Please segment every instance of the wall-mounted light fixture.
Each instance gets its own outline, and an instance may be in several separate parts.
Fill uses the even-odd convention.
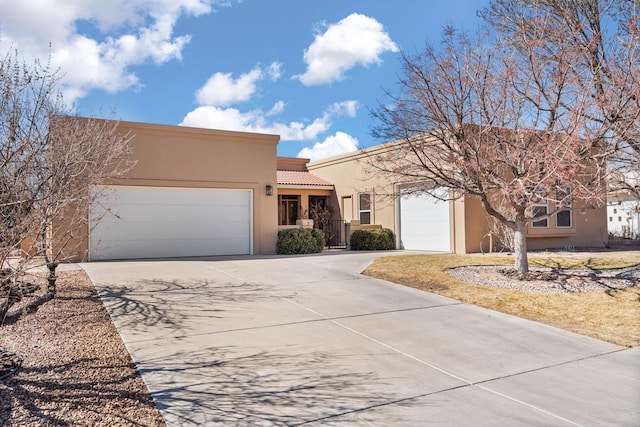
[[[273,186],[271,185],[266,185],[265,190],[267,196],[272,196],[273,194]]]

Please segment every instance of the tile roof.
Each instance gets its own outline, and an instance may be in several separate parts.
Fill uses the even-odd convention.
[[[289,185],[312,186],[333,186],[333,184],[309,172],[303,171],[299,171],[277,170],[277,183],[280,185]]]

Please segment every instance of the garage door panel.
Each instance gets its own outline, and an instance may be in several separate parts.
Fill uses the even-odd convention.
[[[404,249],[415,250],[451,251],[450,234],[449,203],[432,197],[428,195],[412,195],[402,197],[400,201],[400,224],[401,244]]]
[[[251,250],[252,194],[250,190],[237,190],[178,188],[109,186],[99,188],[100,195],[91,210],[92,228],[90,239],[91,259],[114,259],[249,254]]]
[[[225,239],[213,245],[210,240],[204,240],[198,244],[191,241],[187,242],[183,245],[173,239],[158,239],[154,241],[155,245],[143,258],[167,258],[197,256],[193,255],[193,251],[207,252],[207,256],[229,255],[229,252],[238,253],[246,248],[246,241],[237,239],[231,240]],[[95,260],[126,259],[141,258],[140,253],[140,242],[128,240],[112,241],[104,241],[100,242],[100,251],[91,259]]]
[[[235,205],[194,205],[188,206],[172,205],[150,204],[119,204],[117,208],[111,209],[107,215],[121,219],[122,221],[143,223],[148,222],[164,223],[167,222],[195,222],[199,221],[210,222],[212,219],[226,221],[245,217],[247,206]],[[106,212],[106,209],[96,211],[96,213]]]
[[[247,191],[243,191],[203,188],[189,188],[187,193],[185,188],[174,187],[145,187],[132,186],[128,188],[120,187],[113,191],[107,190],[105,193],[106,199],[111,202],[118,202],[123,205],[127,204],[138,205],[143,205],[152,204],[155,202],[164,205],[191,206],[202,206],[214,204],[234,204],[239,205],[244,204],[247,197]],[[224,198],[213,200],[205,196],[212,191],[216,191],[220,194],[224,194]],[[144,199],[140,200],[140,190],[144,188]]]
[[[246,222],[226,222],[222,224],[201,221],[164,223],[160,222],[131,222],[127,221],[118,225],[116,236],[124,235],[131,236],[130,240],[148,240],[169,239],[178,240],[201,239],[228,239],[240,237],[248,240],[250,235]],[[114,226],[102,223],[94,229],[93,236],[102,236],[101,241],[110,240],[109,236],[113,227]]]

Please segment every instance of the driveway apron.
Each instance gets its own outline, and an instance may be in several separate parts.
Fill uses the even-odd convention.
[[[362,275],[361,271],[380,253],[330,253],[312,256],[86,263],[82,265],[94,283],[143,378],[169,426],[201,425],[222,426],[411,426],[434,425],[477,426],[517,425],[550,426],[640,426],[640,348],[629,349]]]

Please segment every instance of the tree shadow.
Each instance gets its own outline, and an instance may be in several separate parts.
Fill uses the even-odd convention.
[[[133,286],[109,285],[96,285],[97,290],[111,317],[119,328],[135,326],[136,330],[142,331],[146,328],[163,328],[171,331],[172,335],[185,331],[187,323],[200,319],[211,319],[222,318],[224,311],[235,304],[239,305],[262,300],[274,300],[295,295],[295,292],[285,295],[281,293],[277,294],[270,287],[249,283],[233,283],[211,280],[153,280],[139,280]]]
[[[288,345],[280,351],[271,345],[269,351],[250,351],[251,343],[246,347],[224,347],[208,343],[204,341],[189,350],[178,341],[164,347],[160,339],[155,347],[145,346],[144,352],[149,354],[138,358],[138,368],[165,418],[173,425],[251,425],[290,426],[330,420],[333,425],[343,422],[339,415],[349,414],[392,402],[403,401],[397,405],[410,405],[414,402],[406,396],[394,396],[397,388],[385,382],[399,383],[402,379],[384,378],[363,368],[359,364],[367,355],[336,354],[322,351],[296,352]],[[190,322],[224,318],[226,310],[247,309],[252,303],[275,301],[295,297],[295,292],[283,292],[272,287],[250,283],[233,283],[211,280],[144,280],[127,287],[103,285],[96,286],[116,325],[132,329],[137,333],[144,333],[145,327],[153,328],[157,337],[159,329],[171,337],[188,336],[195,339]]]
[[[410,406],[414,403],[405,396],[396,396],[390,391],[386,395],[376,390],[395,390],[392,386],[372,371],[354,371],[353,355],[339,355],[322,352],[314,352],[293,355],[275,352],[260,352],[242,355],[236,349],[208,347],[195,352],[176,353],[169,356],[143,361],[140,371],[149,385],[158,406],[169,423],[179,425],[224,425],[247,426],[251,425],[292,426],[331,420],[332,425],[340,424],[342,415],[352,414],[374,407],[400,401],[397,405]]]
[[[614,292],[637,286],[640,282],[640,269],[633,267],[613,270],[606,270],[591,268],[585,271],[562,269],[553,270],[557,277],[555,282],[559,288],[568,292],[595,291],[599,290],[604,291],[610,296]]]
[[[139,379],[135,363],[103,365],[98,358],[83,358],[67,363],[36,367],[23,367],[16,375],[0,383],[0,423],[9,422],[14,413],[18,424],[22,422],[37,425],[73,425],[75,421],[70,421],[65,415],[72,413],[83,415],[86,423],[91,424],[90,419],[98,420],[113,419],[114,424],[140,426],[148,424],[131,418],[117,409],[121,407],[143,406],[153,411],[155,403],[144,387],[125,387],[121,385]],[[81,376],[86,369],[75,370],[82,365],[91,365],[92,369],[109,371],[111,375],[99,375],[98,379]],[[158,419],[158,424],[162,424],[162,420]]]

